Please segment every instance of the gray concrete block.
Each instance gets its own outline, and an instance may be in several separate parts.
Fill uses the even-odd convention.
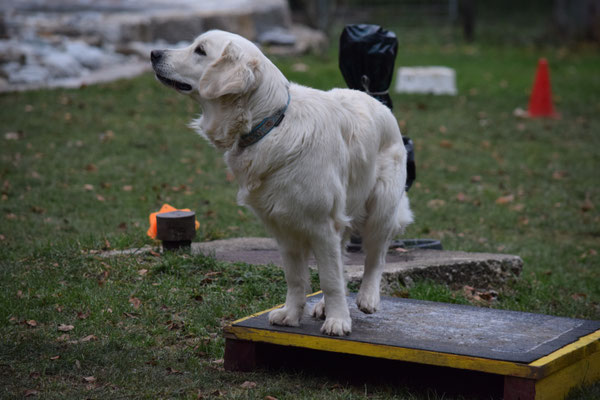
[[[498,288],[513,280],[522,272],[523,260],[516,255],[437,250],[409,250],[405,252],[391,251],[387,254],[385,271],[383,275],[382,288],[383,292],[391,292],[399,285],[410,286],[417,280],[426,279],[447,284],[452,287],[459,287],[467,285],[479,288]],[[219,260],[229,262],[242,262],[250,264],[274,264],[281,267],[282,263],[275,240],[267,238],[237,238],[192,244],[192,253],[212,256]],[[361,281],[364,258],[364,253],[347,253],[345,259],[345,271],[350,282],[357,283]],[[312,259],[308,262],[314,267],[316,262]]]

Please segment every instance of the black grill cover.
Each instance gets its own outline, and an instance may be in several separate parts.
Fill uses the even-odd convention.
[[[364,91],[380,101],[391,109],[393,104],[387,92],[391,84],[394,71],[394,64],[398,46],[397,38],[395,34],[376,25],[362,24],[352,24],[345,27],[340,38],[339,67],[349,88]]]

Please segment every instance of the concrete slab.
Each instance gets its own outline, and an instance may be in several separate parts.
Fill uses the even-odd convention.
[[[401,252],[393,250],[388,253],[386,259],[386,267],[383,275],[382,286],[383,292],[391,292],[399,283],[410,287],[417,279],[427,279],[448,284],[453,287],[467,285],[479,288],[498,288],[520,275],[523,265],[522,259],[515,255],[436,250],[410,250]],[[236,238],[200,243],[192,243],[192,253],[212,256],[219,260],[229,262],[242,262],[250,264],[269,264],[282,265],[282,260],[277,250],[276,242],[269,238]],[[347,277],[351,283],[361,282],[364,257],[362,252],[346,254],[345,265]],[[315,266],[315,259],[309,259],[310,266]]]

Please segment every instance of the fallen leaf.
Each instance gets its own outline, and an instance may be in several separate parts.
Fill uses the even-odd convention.
[[[575,293],[571,295],[571,298],[577,301],[583,301],[587,298],[587,294],[583,293]]]
[[[242,388],[247,389],[252,389],[256,387],[257,386],[256,382],[248,381],[246,381],[240,385]]]
[[[581,210],[582,212],[586,212],[590,211],[595,208],[594,207],[593,203],[591,201],[587,196],[586,198],[582,204],[581,206]]]
[[[23,298],[23,292],[20,290],[18,290],[16,295],[18,299],[19,298]]]
[[[115,135],[113,131],[112,130],[108,130],[105,132],[100,134],[99,137],[99,138],[102,143],[105,143],[110,141],[113,139]]]
[[[474,175],[476,176],[472,176],[470,180],[471,180],[472,183],[478,183],[482,181],[482,177],[478,175]]]
[[[21,136],[18,132],[6,132],[4,136],[5,140],[19,140]]]
[[[142,269],[138,270],[138,275],[143,276],[145,276],[147,274],[148,270],[146,269]]]
[[[96,381],[96,378],[93,376],[87,376],[89,377],[84,377],[83,380],[84,381],[88,383],[92,383]]]
[[[60,355],[58,355],[50,357],[50,360],[54,361],[60,359]]]
[[[87,319],[89,317],[90,313],[88,312],[86,313],[82,312],[78,312],[77,314],[77,318],[80,319]]]
[[[566,172],[568,171],[560,170],[556,170],[558,171],[554,171],[552,175],[552,178],[556,180],[560,180],[566,177],[568,173]]]
[[[68,332],[74,329],[74,325],[60,324],[57,329],[62,332]]]
[[[29,389],[24,392],[24,397],[27,397],[36,396],[40,393],[37,390],[33,389]]]
[[[456,195],[456,200],[460,202],[464,202],[468,201],[468,199],[466,195],[464,193],[460,192]]]
[[[181,329],[181,327],[178,323],[171,321],[167,321],[167,329],[170,331]]]
[[[168,375],[175,374],[182,374],[182,372],[171,367],[167,367],[166,370]]]
[[[26,323],[28,326],[33,327],[37,327],[38,324],[37,323],[35,320],[27,320]]]
[[[85,343],[91,341],[95,341],[99,339],[94,335],[92,334],[87,336],[86,336],[80,339],[79,342],[81,343]]]
[[[445,206],[446,202],[444,200],[440,199],[431,199],[427,204],[428,207],[433,209],[437,209],[442,207]]]
[[[513,205],[511,208],[511,210],[519,212],[524,210],[525,209],[525,205],[521,203],[520,203]]]
[[[65,342],[69,340],[70,339],[70,335],[65,333],[61,335],[56,339],[56,341],[61,342]]]
[[[91,184],[85,184],[84,186],[84,190],[87,191],[92,191],[94,190],[94,186]]]
[[[135,297],[131,297],[129,300],[129,304],[130,303],[133,305],[134,309],[138,309],[139,308],[141,304],[141,300]]]
[[[264,400],[278,400],[276,397],[270,396],[265,396]]]
[[[31,211],[37,214],[43,214],[47,211],[43,208],[38,206],[32,206],[31,209]]]
[[[131,185],[126,185],[122,187],[122,190],[126,192],[131,192],[133,190],[133,186]]]
[[[453,145],[451,141],[447,140],[441,140],[439,144],[442,148],[446,148],[448,149],[453,147]]]
[[[101,202],[105,202],[106,201],[105,197],[99,194],[96,194],[96,199]]]
[[[510,203],[514,201],[515,196],[513,194],[509,194],[511,195],[502,196],[497,199],[496,200],[496,204],[502,205]]]
[[[91,163],[88,163],[84,168],[86,171],[91,172],[95,172],[99,169],[98,168],[95,164]]]

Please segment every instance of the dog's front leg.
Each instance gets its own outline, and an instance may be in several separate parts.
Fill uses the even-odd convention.
[[[323,237],[313,242],[313,251],[316,259],[319,272],[320,284],[324,294],[324,307],[325,321],[321,328],[321,332],[328,335],[337,336],[342,336],[351,333],[351,320],[346,299],[345,280],[343,274],[343,269],[341,249],[334,233],[327,237]],[[314,310],[313,315],[323,314],[322,310]]]
[[[298,326],[303,312],[306,301],[307,286],[309,283],[309,273],[307,261],[308,252],[304,249],[289,249],[281,248],[280,252],[282,256],[284,264],[284,269],[287,286],[286,302],[284,307],[274,310],[269,313],[269,322],[275,325],[294,326]]]

